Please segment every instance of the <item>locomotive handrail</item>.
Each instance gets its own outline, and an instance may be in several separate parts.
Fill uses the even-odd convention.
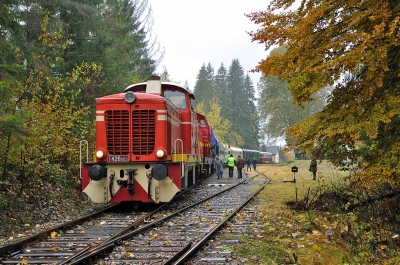
[[[174,147],[175,153],[176,155],[176,142],[179,141],[181,142],[181,162],[180,160],[181,166],[181,179],[184,175],[182,174],[184,174],[183,161],[183,143],[182,139],[179,138],[175,140],[174,143]]]
[[[201,156],[202,158],[200,150],[201,149],[200,147],[201,143],[199,135],[199,132],[196,136],[197,146],[197,158],[196,158],[198,161]],[[202,164],[202,161],[201,162]],[[203,165],[202,166],[203,168]]]
[[[80,143],[80,179],[82,179],[82,146],[84,142],[86,145],[86,162],[88,162],[88,142],[85,140],[81,140]]]

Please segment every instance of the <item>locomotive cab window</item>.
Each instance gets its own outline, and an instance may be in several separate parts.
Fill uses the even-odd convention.
[[[185,93],[178,91],[170,91],[166,90],[165,92],[164,90],[164,97],[166,98],[178,108],[182,109],[186,109],[187,108],[186,103],[186,98]]]
[[[194,110],[194,99],[192,98],[190,98],[190,102],[191,110],[195,111]]]

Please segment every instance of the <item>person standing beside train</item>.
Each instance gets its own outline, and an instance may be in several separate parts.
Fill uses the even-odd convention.
[[[250,158],[248,158],[247,163],[247,171],[249,171],[249,168],[251,172],[251,162]]]
[[[228,157],[228,161],[227,165],[228,163],[229,173],[229,178],[233,178],[233,173],[235,164],[235,160],[232,154],[231,154],[229,158]]]
[[[255,158],[253,158],[252,162],[254,171],[256,171],[257,162]]]
[[[241,157],[241,155],[238,155],[238,159],[236,164],[238,173],[238,178],[241,179],[242,177],[242,170],[244,167],[244,163],[245,165],[244,161]]]
[[[216,167],[217,179],[222,179],[223,171],[223,162],[220,158],[219,160],[219,156],[216,156],[216,160],[215,161]]]

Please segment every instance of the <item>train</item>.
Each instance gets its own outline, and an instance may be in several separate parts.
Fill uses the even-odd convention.
[[[249,158],[252,161],[256,159],[257,163],[264,164],[269,164],[273,162],[272,153],[268,152],[241,148],[239,147],[222,144],[220,144],[220,148],[218,153],[220,158],[223,160],[224,166],[228,165],[227,164],[227,160],[231,154],[236,158],[237,158],[239,154],[246,162]],[[217,142],[218,144],[218,139]]]
[[[240,154],[244,159],[255,158],[262,163],[262,158],[269,155],[253,150],[243,149],[225,144],[217,139],[205,116],[194,110],[194,95],[179,84],[168,82],[162,82],[159,76],[151,76],[148,81],[128,86],[122,93],[107,95],[96,99],[96,143],[93,162],[81,163],[81,175],[82,191],[95,203],[103,203],[132,202],[157,204],[171,201],[176,194],[194,185],[211,175],[215,170],[214,164],[215,156],[219,155],[226,162],[231,153],[236,157]]]

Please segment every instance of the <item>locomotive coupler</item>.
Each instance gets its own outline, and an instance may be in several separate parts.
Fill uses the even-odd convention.
[[[127,169],[128,176],[127,189],[129,192],[129,194],[134,194],[134,183],[133,179],[134,181],[135,170],[129,169],[128,171]]]
[[[151,183],[152,175],[147,173],[146,171],[146,175],[148,179],[148,198],[151,198],[151,192],[150,194],[151,188]]]
[[[112,173],[109,178],[110,178],[109,187],[110,195],[112,199],[114,195],[112,191],[113,183],[114,177],[115,179],[115,175],[116,174]]]

